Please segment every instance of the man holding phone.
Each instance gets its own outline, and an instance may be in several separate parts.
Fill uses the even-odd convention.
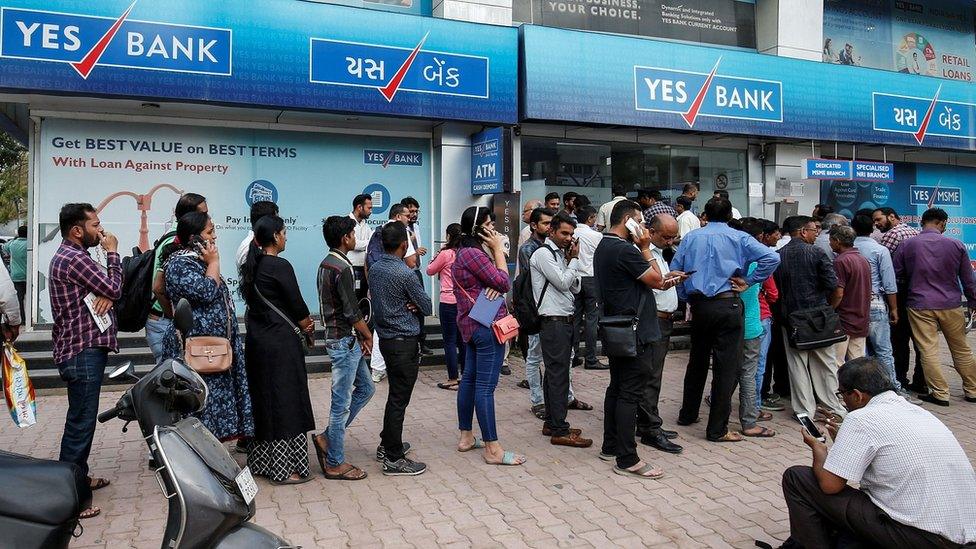
[[[849,411],[842,426],[829,419],[826,429],[835,442],[830,449],[806,429],[801,429],[804,441],[813,451],[813,466],[794,466],[785,471],[782,484],[790,518],[791,536],[783,546],[834,547],[842,544],[888,547],[951,547],[976,542],[976,472],[959,443],[946,426],[928,411],[909,403],[895,392],[893,383],[883,363],[875,357],[862,357],[848,362],[838,370],[839,385],[837,394]],[[860,489],[851,488],[847,483],[859,483]]]

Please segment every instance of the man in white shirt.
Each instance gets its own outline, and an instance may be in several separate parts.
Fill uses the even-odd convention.
[[[692,212],[692,200],[685,196],[679,196],[675,202],[675,209],[678,214],[677,220],[679,231],[679,238],[683,238],[691,231],[701,228],[701,222],[697,215]]]
[[[368,295],[368,285],[365,270],[365,263],[367,247],[374,230],[366,223],[372,212],[372,197],[368,194],[360,194],[353,199],[353,210],[348,216],[356,222],[354,231],[356,238],[356,248],[348,252],[347,257],[352,265],[354,274],[354,281],[357,298],[361,300]]]
[[[828,421],[827,431],[835,441],[829,452],[826,445],[803,430],[804,441],[813,451],[813,467],[795,466],[787,469],[783,477],[784,496],[790,515],[791,539],[804,547],[835,547],[841,541],[857,545],[885,547],[950,547],[976,542],[976,472],[956,438],[943,423],[923,408],[913,405],[897,394],[885,366],[876,357],[863,357],[848,362],[838,370],[838,394],[849,411],[841,427]],[[860,484],[860,489],[851,488],[848,483]]]
[[[269,201],[259,201],[252,204],[250,210],[250,222],[252,229],[240,244],[237,251],[236,260],[238,270],[243,265],[247,258],[248,253],[254,237],[253,228],[257,221],[266,216],[271,215],[278,215],[279,211],[277,204]]]
[[[592,445],[592,440],[581,438],[581,431],[571,428],[566,420],[568,405],[566,398],[570,381],[571,356],[575,313],[575,296],[581,289],[581,266],[579,258],[579,243],[574,241],[575,222],[563,212],[558,212],[552,219],[549,235],[544,244],[547,250],[532,254],[530,261],[534,299],[539,303],[539,314],[541,318],[541,330],[539,334],[545,368],[543,383],[546,417],[543,428],[543,434],[550,437],[551,444],[556,445],[584,448]]]
[[[641,443],[672,454],[680,454],[684,448],[670,441],[679,434],[675,431],[662,429],[663,422],[659,414],[658,405],[662,382],[665,359],[668,351],[673,327],[672,317],[678,306],[678,297],[676,288],[672,286],[665,289],[653,289],[657,311],[657,320],[661,335],[659,339],[650,344],[653,356],[650,375],[637,416],[637,432],[640,436]],[[659,214],[646,221],[652,246],[651,253],[660,273],[671,273],[670,266],[663,256],[664,250],[672,246],[678,234],[678,224],[674,217],[666,214]]]
[[[585,369],[606,370],[610,366],[599,361],[596,354],[597,336],[597,323],[600,316],[593,269],[593,257],[603,235],[594,229],[597,213],[593,206],[585,206],[575,211],[578,223],[574,235],[579,244],[579,258],[582,272],[581,289],[576,300],[574,341],[573,346],[574,366],[583,365]],[[580,355],[581,340],[586,343],[585,360]]]
[[[596,221],[596,229],[601,232],[608,227],[610,223],[609,220],[614,206],[620,201],[626,199],[626,192],[623,185],[613,185],[612,189],[613,199],[608,202],[603,204],[599,209]]]

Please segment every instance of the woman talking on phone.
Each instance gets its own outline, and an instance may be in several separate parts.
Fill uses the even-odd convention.
[[[212,220],[205,212],[189,212],[178,219],[176,240],[162,251],[166,296],[173,305],[186,298],[193,310],[193,325],[186,338],[208,336],[214,340],[225,337],[232,354],[230,367],[221,372],[201,374],[208,387],[208,396],[205,409],[199,414],[199,419],[220,441],[237,440],[254,436],[254,424],[242,346],[230,292],[220,272],[220,259],[216,244],[217,238]],[[163,359],[185,360],[184,347],[172,326],[164,339]]]
[[[460,435],[457,451],[464,452],[484,447],[483,457],[486,463],[494,465],[522,465],[525,461],[525,457],[503,449],[498,440],[495,418],[494,391],[498,382],[504,355],[504,344],[498,341],[492,329],[483,325],[470,317],[471,311],[482,292],[491,301],[500,304],[493,320],[499,320],[508,315],[503,296],[511,287],[504,251],[504,241],[502,235],[494,230],[494,223],[487,207],[469,207],[463,213],[461,219],[462,237],[452,269],[459,327],[465,346],[465,364],[458,393],[458,416]],[[475,438],[472,430],[473,416],[476,411],[482,439]]]

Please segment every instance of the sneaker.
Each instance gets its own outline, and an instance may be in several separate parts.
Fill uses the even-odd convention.
[[[907,401],[912,404],[919,405],[923,402],[914,396],[911,392],[903,388],[896,393],[903,397]]]
[[[527,380],[521,380],[517,385],[517,387],[525,389],[529,389],[530,388],[529,384]]]
[[[394,462],[384,460],[382,473],[387,476],[416,476],[424,473],[427,469],[426,463],[416,462],[407,458],[403,458]]]
[[[786,406],[770,399],[762,400],[761,408],[762,410],[771,411],[784,411]]]
[[[376,461],[381,462],[386,462],[386,455],[385,448],[381,445],[379,445],[376,450]],[[409,454],[411,450],[411,446],[409,442],[404,442],[403,445],[404,451],[404,455]]]
[[[375,383],[380,383],[386,376],[386,371],[373,370],[372,375],[372,381]]]
[[[426,345],[421,345],[420,348],[420,354],[423,356],[433,356],[435,352]]]

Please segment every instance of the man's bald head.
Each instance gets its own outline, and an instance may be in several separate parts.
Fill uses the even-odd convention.
[[[663,249],[672,245],[675,238],[677,238],[679,231],[678,224],[675,218],[668,214],[659,214],[652,217],[647,223],[651,233],[651,242],[657,247]]]
[[[532,211],[543,206],[542,200],[530,200],[523,206],[522,219],[524,223],[529,223]]]

